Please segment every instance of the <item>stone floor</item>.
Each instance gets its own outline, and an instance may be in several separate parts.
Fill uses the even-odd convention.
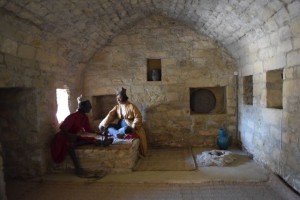
[[[300,197],[281,181],[278,177],[262,167],[249,158],[245,158],[243,152],[236,150],[232,150],[238,157],[237,161],[231,165],[224,167],[211,166],[209,167],[198,167],[194,170],[189,170],[167,171],[169,170],[138,171],[109,174],[103,178],[98,180],[94,179],[85,179],[79,178],[70,173],[62,173],[48,174],[37,179],[24,181],[16,180],[11,180],[7,181],[7,194],[8,200],[52,200],[69,199],[76,200],[82,199],[86,200],[101,199],[170,199],[174,200],[179,199],[213,199],[231,200],[235,199],[252,200],[268,199],[277,200],[292,200],[300,199]],[[163,162],[167,165],[172,165],[172,159]],[[193,149],[194,155],[202,152],[198,149]],[[160,157],[156,155],[156,159]],[[139,162],[143,162],[142,158]],[[158,151],[153,151],[154,154]]]

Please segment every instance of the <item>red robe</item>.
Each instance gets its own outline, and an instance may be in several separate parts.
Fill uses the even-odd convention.
[[[81,113],[77,111],[67,116],[60,126],[60,129],[65,131],[69,133],[76,134],[81,131],[86,132],[93,132],[90,125],[89,120],[86,114],[82,113]],[[65,137],[62,131],[59,131],[59,132],[55,134],[54,138],[51,144],[51,153],[53,160],[57,163],[58,163],[62,162],[68,153],[73,144],[69,141],[67,137]],[[95,141],[95,139],[90,137],[83,137],[79,136],[78,138],[77,136],[77,141],[84,141],[91,142]]]

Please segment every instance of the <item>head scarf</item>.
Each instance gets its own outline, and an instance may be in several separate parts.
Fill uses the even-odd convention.
[[[122,87],[120,88],[118,88],[116,94],[116,95],[120,95],[122,98],[122,99],[126,101],[128,98],[128,96],[126,94],[126,89]]]
[[[81,94],[78,98],[77,96],[77,100],[78,104],[79,104],[85,101],[88,101],[88,99]]]
[[[91,110],[92,106],[89,100],[85,97],[81,95],[77,98],[78,105],[78,109],[76,109],[80,112],[88,113]]]

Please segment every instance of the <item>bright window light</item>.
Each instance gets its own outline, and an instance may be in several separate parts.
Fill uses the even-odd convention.
[[[68,102],[68,98],[69,96],[67,90],[68,89],[56,89],[57,103],[57,111],[56,116],[59,123],[61,123],[70,113]]]

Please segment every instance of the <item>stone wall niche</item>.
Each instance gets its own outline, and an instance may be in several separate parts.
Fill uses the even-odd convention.
[[[29,88],[4,88],[0,90],[0,116],[1,120],[0,127],[0,141],[2,146],[2,150],[4,166],[4,173],[7,178],[22,178],[35,176],[40,173],[40,162],[42,161],[35,159],[40,157],[40,151],[38,141],[37,113],[36,98],[36,93],[35,89]]]
[[[268,108],[282,109],[282,97],[283,79],[283,70],[281,69],[277,70],[268,71],[266,75],[266,80],[267,98],[267,108]]]
[[[251,75],[243,77],[243,98],[244,104],[249,105],[253,105],[253,77],[254,76]]]
[[[190,88],[190,113],[193,114],[221,114],[226,113],[225,91],[225,87],[203,87],[199,88]]]
[[[147,59],[147,81],[161,81],[161,59]]]
[[[92,106],[93,120],[100,120],[104,118],[108,113],[116,104],[116,95],[101,95],[97,96],[93,96],[92,99]]]
[[[87,65],[83,84],[84,94],[88,96],[105,95],[119,87],[125,87],[129,93],[129,101],[133,102],[141,111],[143,118],[143,125],[150,145],[154,147],[177,147],[190,146],[213,147],[216,143],[216,133],[220,127],[226,127],[229,133],[233,135],[236,131],[236,103],[235,90],[236,82],[234,74],[237,70],[235,62],[225,48],[212,39],[198,33],[181,23],[162,16],[154,15],[146,18],[128,29],[123,31],[102,49],[97,52]],[[190,112],[190,97],[196,89],[205,89],[210,91],[216,100],[213,108],[205,112],[192,106]],[[153,79],[151,70],[161,70],[160,79]],[[93,112],[98,112],[98,108],[93,105]],[[115,59],[110,59],[107,55],[113,55]],[[100,61],[96,59],[109,58]],[[94,124],[100,124],[96,119]],[[98,115],[95,119],[102,117]]]

